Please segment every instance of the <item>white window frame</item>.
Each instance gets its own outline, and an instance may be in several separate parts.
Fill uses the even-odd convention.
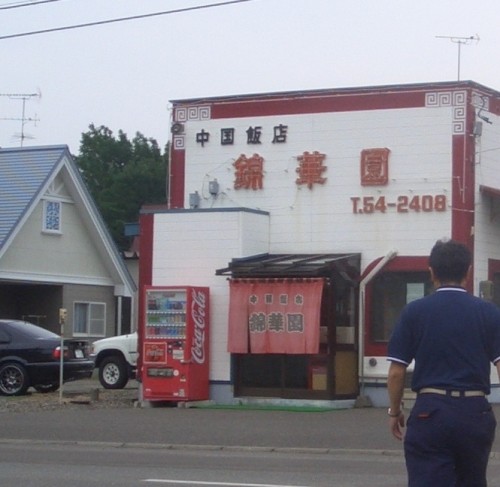
[[[43,216],[42,229],[44,233],[55,234],[62,234],[62,201],[53,199],[45,199],[43,202]],[[55,217],[57,220],[57,227],[53,227],[48,225],[49,221],[49,206],[51,206],[54,205],[53,209],[57,208],[57,216]]]
[[[75,301],[73,304],[73,336],[78,337],[102,337],[106,336],[106,303],[100,302],[95,302]],[[84,327],[85,331],[77,330],[77,321],[81,313],[76,309],[80,306],[85,306],[86,308]]]

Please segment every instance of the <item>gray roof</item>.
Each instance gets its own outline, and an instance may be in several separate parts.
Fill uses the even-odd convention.
[[[117,280],[121,281],[128,292],[134,292],[136,287],[131,276],[118,251],[94,202],[66,145],[0,149],[0,256],[6,250],[25,218],[43,195],[47,188],[64,166],[67,171],[74,192],[73,197],[80,202],[80,207],[83,212],[82,217],[88,224],[89,229],[94,237],[97,249],[110,265],[110,270]]]
[[[14,148],[0,149],[0,197],[1,201],[0,220],[0,250],[4,245],[8,238],[14,230],[42,189],[47,181],[52,177],[54,170],[58,165],[64,155],[70,155],[67,146],[47,146],[49,147]]]

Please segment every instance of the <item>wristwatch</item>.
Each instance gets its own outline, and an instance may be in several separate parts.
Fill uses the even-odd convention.
[[[402,412],[400,409],[399,412],[395,413],[392,412],[390,407],[389,407],[387,412],[389,416],[395,418],[399,417],[402,413]]]

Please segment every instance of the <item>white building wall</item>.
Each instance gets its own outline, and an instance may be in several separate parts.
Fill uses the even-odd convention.
[[[500,198],[484,194],[479,191],[480,184],[493,188],[500,189],[500,117],[487,113],[490,124],[478,119],[482,124],[482,134],[475,137],[476,144],[475,163],[476,180],[475,195],[475,221],[474,225],[475,239],[474,260],[475,264],[474,275],[474,294],[479,295],[479,282],[488,279],[488,258],[500,259]]]
[[[189,193],[198,191],[202,197],[200,207],[207,208],[246,207],[270,212],[270,249],[271,253],[290,252],[306,253],[325,252],[362,252],[362,268],[395,247],[399,255],[428,255],[431,242],[451,234],[451,185],[452,107],[432,107],[298,115],[257,117],[199,121],[185,123],[186,193],[186,206]],[[391,151],[389,161],[389,183],[385,186],[362,187],[360,183],[360,151],[370,148],[387,148]],[[234,189],[235,173],[233,163],[242,153],[249,157],[256,152],[264,158],[263,190]],[[296,185],[298,159],[305,151],[325,153],[325,184],[316,184],[311,188]],[[425,196],[446,195],[447,211],[396,212],[396,204],[400,196],[411,198]],[[385,211],[366,214],[354,213],[352,198],[374,197],[375,201],[382,195],[387,203],[395,204]],[[287,143],[272,144],[273,126],[288,125]],[[261,145],[248,145],[246,130],[250,127],[262,126]],[[235,144],[226,146],[220,144],[220,129],[228,127],[235,128]],[[196,142],[196,134],[203,130],[210,133],[210,140],[203,146]],[[208,182],[217,179],[221,190],[215,197],[208,193]]]
[[[229,307],[229,289],[227,278],[215,275],[216,269],[227,267],[230,259],[268,252],[269,232],[269,218],[267,214],[244,211],[192,211],[158,213],[154,215],[153,267],[152,286],[208,286],[210,290],[210,381],[228,381],[230,377],[230,355],[227,351],[228,311]]]

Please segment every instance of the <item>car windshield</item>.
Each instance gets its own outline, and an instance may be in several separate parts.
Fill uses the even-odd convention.
[[[17,331],[27,336],[35,338],[49,339],[60,338],[57,334],[33,324],[28,322],[11,322],[10,325],[14,327]]]

